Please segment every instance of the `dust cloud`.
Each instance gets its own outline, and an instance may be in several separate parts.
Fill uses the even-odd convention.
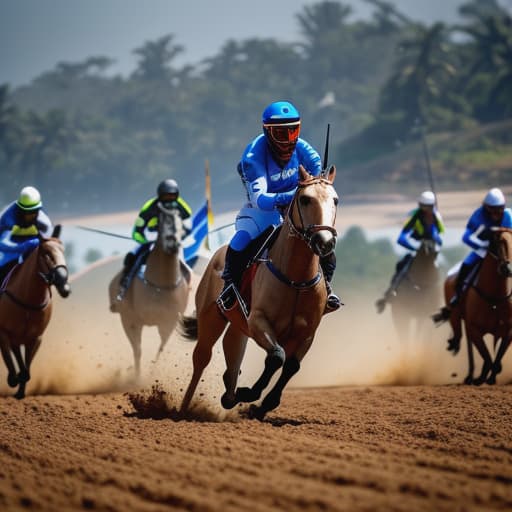
[[[120,268],[120,258],[114,257],[97,263],[72,279],[72,295],[64,300],[54,294],[54,314],[32,367],[32,378],[27,387],[27,394],[67,394],[121,392],[140,392],[151,401],[156,382],[169,411],[178,408],[192,371],[192,354],[195,343],[183,339],[175,332],[171,337],[160,359],[154,361],[160,342],[156,328],[146,327],[143,332],[142,353],[142,375],[137,379],[134,374],[132,350],[122,328],[119,315],[109,312],[108,283]],[[324,318],[309,352],[303,360],[300,372],[290,381],[290,387],[401,385],[434,385],[462,383],[467,367],[467,358],[464,344],[456,358],[446,351],[446,341],[450,334],[449,326],[431,327],[424,340],[401,340],[397,338],[388,308],[379,316],[374,309],[375,297],[352,299],[349,294],[342,295],[347,304],[343,309]],[[234,419],[234,412],[223,410],[219,402],[223,391],[222,374],[225,368],[221,341],[215,345],[211,363],[206,369],[197,390],[193,405],[207,410],[196,409],[198,419],[212,416],[219,420]],[[239,386],[251,386],[263,368],[264,352],[250,339],[241,371]],[[6,383],[6,371],[3,364],[0,369],[0,394],[12,393]],[[507,362],[511,355],[507,354],[504,360],[505,372],[498,377],[498,383],[511,381],[510,366]],[[194,293],[199,277],[195,276],[187,310],[188,315],[193,311]]]

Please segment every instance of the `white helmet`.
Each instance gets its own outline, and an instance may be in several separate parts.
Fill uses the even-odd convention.
[[[498,188],[493,188],[489,190],[484,199],[483,204],[487,206],[494,207],[505,206],[505,198],[503,192]]]
[[[422,192],[418,199],[418,201],[419,205],[430,206],[434,206],[436,202],[436,198],[434,193],[432,191],[428,190],[423,192]]]
[[[25,211],[29,211],[28,212],[40,209],[42,205],[41,197],[39,191],[35,188],[31,186],[28,186],[23,188],[20,192],[19,198],[16,203],[18,207]]]

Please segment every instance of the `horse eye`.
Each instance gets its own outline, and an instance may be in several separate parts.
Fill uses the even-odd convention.
[[[334,204],[337,208],[338,205],[338,201],[339,202],[338,198],[334,198]]]
[[[309,197],[305,196],[301,196],[300,198],[300,202],[301,206],[307,206],[311,203],[311,199]]]

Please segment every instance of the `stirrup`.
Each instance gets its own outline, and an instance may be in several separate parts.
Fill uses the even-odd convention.
[[[233,283],[229,283],[231,284],[226,285],[219,295],[216,301],[219,306],[225,311],[229,311],[236,305],[237,299],[237,295]]]

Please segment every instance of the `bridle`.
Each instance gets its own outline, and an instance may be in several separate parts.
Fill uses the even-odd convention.
[[[320,231],[328,231],[332,233],[334,237],[337,237],[337,230],[332,226],[316,224],[305,225],[303,216],[298,199],[300,190],[315,184],[323,183],[332,186],[332,182],[321,176],[317,176],[303,181],[299,181],[297,189],[287,211],[286,222],[289,227],[290,232],[290,236],[294,236],[304,241],[311,250],[313,250],[312,243],[313,236]],[[292,217],[294,205],[296,205],[296,207],[300,221],[300,226],[295,225]]]

